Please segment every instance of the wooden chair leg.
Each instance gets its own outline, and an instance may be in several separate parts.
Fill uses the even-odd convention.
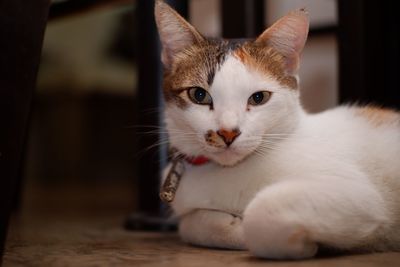
[[[138,124],[143,125],[158,126],[162,124],[162,119],[159,112],[148,112],[149,110],[162,107],[161,80],[162,68],[160,60],[160,47],[154,17],[154,0],[137,0],[138,15],[139,53],[138,52],[139,83],[138,87],[139,119]],[[167,155],[165,146],[157,150],[144,153],[139,160],[138,167],[138,195],[138,212],[129,216],[126,225],[126,229],[137,230],[163,230],[176,229],[173,225],[163,219],[163,206],[160,201],[159,196],[159,186],[162,168],[165,163]],[[155,144],[159,143],[161,136],[155,135],[139,135],[139,151],[146,151],[147,148]],[[187,15],[188,1],[184,0],[175,1],[169,0],[168,3],[177,9],[179,13],[185,16]]]
[[[224,38],[253,38],[257,36],[263,32],[265,28],[264,21],[265,21],[264,6],[264,0],[221,0],[222,12],[222,29]]]
[[[50,0],[1,0],[0,5],[0,255],[3,254],[4,245],[12,204],[15,199],[16,187],[20,178],[22,163],[22,155],[26,134],[31,102],[35,85],[45,27]]]
[[[388,1],[338,0],[338,10],[339,24],[338,31],[340,91],[339,95],[341,103],[349,103],[356,101],[362,103],[374,103],[390,107],[400,108],[400,92],[398,84],[398,63],[400,59],[399,46],[400,48],[400,33],[397,26],[398,15],[395,2]]]

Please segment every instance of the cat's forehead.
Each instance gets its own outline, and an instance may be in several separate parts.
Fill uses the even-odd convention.
[[[207,41],[187,48],[180,53],[178,55],[174,63],[171,71],[171,75],[174,76],[176,82],[190,83],[197,82],[207,88],[212,84],[216,72],[225,61],[228,55],[242,46],[247,40],[234,40],[208,39]]]
[[[286,74],[283,56],[271,47],[261,46],[244,39],[222,40],[209,39],[205,42],[189,47],[180,53],[178,55],[171,70],[165,71],[164,84],[164,91],[167,101],[181,92],[181,91],[191,87],[201,87],[207,90],[211,87],[214,81],[216,74],[227,61],[229,58],[234,57],[249,70],[268,77],[273,77],[276,81],[285,86],[293,89],[297,88],[297,82],[296,78]]]

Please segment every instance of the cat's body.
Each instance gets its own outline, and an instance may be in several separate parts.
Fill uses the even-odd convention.
[[[205,39],[192,27],[161,1],[156,4],[156,16],[163,47],[163,61],[165,68],[164,94],[167,100],[166,121],[171,145],[188,156],[206,155],[212,162],[199,166],[187,166],[171,206],[180,220],[180,235],[189,243],[206,246],[249,250],[257,256],[272,258],[304,258],[314,256],[319,244],[346,250],[377,250],[400,249],[400,114],[393,111],[369,107],[341,107],[315,115],[305,113],[299,102],[298,79],[296,75],[300,53],[305,41],[308,29],[308,20],[303,11],[292,12],[265,32],[255,41],[233,44],[226,41],[215,42]]]
[[[290,221],[309,229],[312,239],[325,245],[340,248],[383,250],[388,249],[400,249],[400,167],[398,163],[400,152],[400,124],[393,124],[394,115],[400,119],[398,114],[388,113],[387,121],[375,122],[361,113],[361,108],[341,107],[315,115],[303,114],[298,127],[291,135],[279,141],[264,155],[254,154],[236,166],[223,168],[216,164],[211,163],[200,166],[189,166],[179,187],[173,206],[175,213],[181,216],[200,209],[219,211],[242,217],[249,204],[261,206],[259,210],[253,207],[253,213],[245,216],[253,216],[255,221],[272,230],[265,237],[275,247],[274,237],[269,235],[282,235],[278,213],[290,213]],[[214,233],[210,232],[209,241],[192,240],[190,233],[186,233],[186,240],[209,246],[222,247],[218,242],[214,243],[211,237]],[[338,234],[338,240],[323,236],[324,230]],[[227,243],[224,246],[232,248],[245,248],[244,244]],[[303,205],[319,206],[322,202],[327,207],[314,210]],[[271,215],[263,217],[262,209],[270,209]],[[256,239],[262,232],[254,229]],[[204,226],[201,220],[197,220],[198,225]],[[379,241],[371,239],[376,234],[381,236],[375,236]],[[361,231],[361,237],[357,236],[357,230]],[[342,233],[345,227],[349,228]],[[204,238],[204,232],[200,236]]]
[[[258,154],[251,155],[241,163],[232,167],[222,167],[214,162],[198,166],[187,164],[185,175],[182,180],[173,205],[176,214],[181,215],[198,208],[223,210],[233,214],[243,214],[244,209],[260,189],[282,181],[297,179],[308,175],[326,173],[330,175],[347,177],[351,180],[358,180],[352,174],[360,172],[366,175],[366,181],[362,178],[360,182],[379,185],[382,195],[388,195],[388,202],[400,203],[400,181],[399,177],[400,169],[399,159],[400,151],[400,125],[394,125],[389,122],[377,126],[367,118],[357,114],[362,109],[347,107],[342,107],[312,115],[303,114],[298,128],[289,135],[276,142],[269,151],[262,155]],[[352,188],[354,195],[358,193],[357,188]],[[390,196],[392,190],[394,195]]]

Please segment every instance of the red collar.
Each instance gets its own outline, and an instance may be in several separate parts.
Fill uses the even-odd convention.
[[[188,163],[193,165],[198,166],[203,165],[209,162],[210,161],[207,157],[203,156],[190,157],[186,156],[185,159]]]

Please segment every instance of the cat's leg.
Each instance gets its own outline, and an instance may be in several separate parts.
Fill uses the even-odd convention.
[[[318,249],[318,245],[322,244],[344,250],[372,246],[388,225],[388,214],[385,209],[384,201],[375,188],[364,179],[353,180],[334,177],[323,177],[327,179],[290,180],[272,185],[260,191],[247,207],[244,213],[243,224],[244,237],[247,248],[258,257],[281,259],[293,259],[308,258],[314,256]]]
[[[202,246],[222,248],[233,249],[244,249],[242,226],[242,219],[239,217],[228,213],[211,210],[198,209],[187,214],[182,217],[179,224],[179,232],[181,237],[185,242],[196,245]]]

